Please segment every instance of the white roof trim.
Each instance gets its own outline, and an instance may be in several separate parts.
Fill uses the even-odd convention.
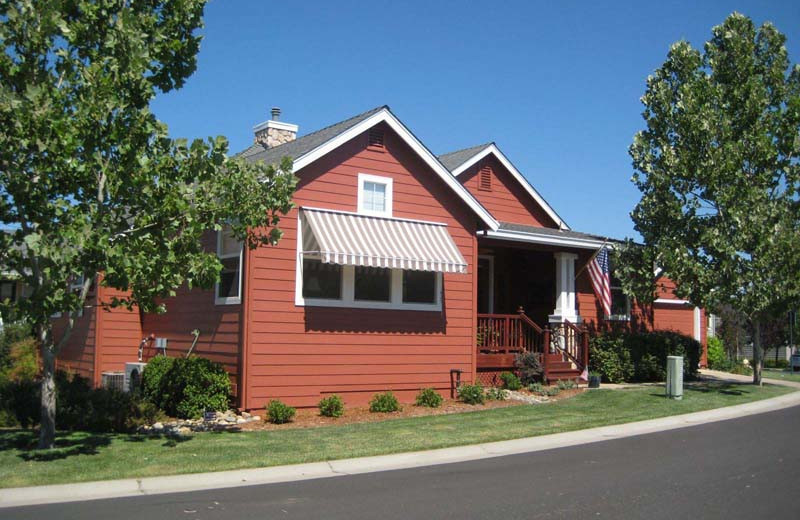
[[[295,159],[293,171],[296,172],[354,138],[379,123],[384,122],[397,133],[454,192],[472,209],[489,228],[494,231],[499,228],[499,224],[492,216],[472,195],[404,125],[385,107],[368,118],[303,155]]]
[[[663,304],[686,305],[690,304],[689,300],[677,299],[659,298],[655,300],[654,299],[654,303]]]
[[[556,223],[560,229],[565,229],[569,230],[570,228],[560,217],[555,211],[535,189],[527,180],[513,165],[494,143],[492,143],[451,172],[456,177],[480,160],[490,154],[494,155],[519,183]]]
[[[498,231],[490,231],[477,235],[495,239],[540,244],[563,246],[595,250],[604,245],[609,248],[614,248],[614,244],[594,239],[586,239],[571,237],[546,236],[527,233],[504,230]]]

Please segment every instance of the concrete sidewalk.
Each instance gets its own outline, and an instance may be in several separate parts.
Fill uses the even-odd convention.
[[[730,373],[705,369],[701,369],[700,372],[701,376],[711,379],[721,381],[726,381],[740,383],[752,383],[752,376],[732,374]],[[762,372],[762,381],[765,384],[770,384],[795,388],[800,389],[800,383],[792,381],[763,377],[766,372]]]
[[[450,448],[333,461],[253,469],[194,474],[19,488],[0,489],[0,508],[7,507],[192,491],[303,480],[418,467],[475,460],[493,457],[560,448],[675,429],[772,411],[800,405],[800,391],[774,398],[722,408],[656,419],[564,433]],[[722,380],[743,382],[730,374],[706,372],[707,376]],[[775,383],[800,388],[800,384],[777,381]]]

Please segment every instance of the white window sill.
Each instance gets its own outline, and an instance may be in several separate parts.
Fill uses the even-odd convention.
[[[230,305],[241,304],[241,298],[239,297],[228,297],[226,298],[215,298],[215,305]]]
[[[626,322],[631,321],[631,317],[626,315],[612,315],[610,316],[606,316],[604,320],[609,321]]]
[[[424,304],[414,303],[402,304],[387,302],[357,301],[328,300],[324,299],[311,299],[307,298],[296,302],[296,306],[316,307],[351,308],[408,311],[418,311],[437,312],[441,311],[441,304]]]

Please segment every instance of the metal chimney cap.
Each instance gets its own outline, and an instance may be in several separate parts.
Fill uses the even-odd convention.
[[[278,107],[272,107],[271,110],[271,119],[274,121],[278,121],[281,113],[281,109]]]

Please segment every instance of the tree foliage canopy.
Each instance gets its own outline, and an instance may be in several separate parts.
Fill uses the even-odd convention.
[[[57,311],[74,311],[82,305],[85,294],[69,291],[69,281],[85,277],[87,288],[96,273],[102,272],[107,285],[131,291],[130,302],[153,311],[155,297],[167,296],[180,284],[207,287],[215,282],[220,266],[214,255],[202,251],[200,234],[230,221],[237,235],[252,245],[275,242],[281,235],[277,225],[280,215],[290,209],[294,181],[287,163],[280,169],[227,157],[227,141],[222,137],[192,142],[168,137],[167,127],[148,108],[155,95],[181,87],[195,69],[204,4],[202,0],[76,1],[0,1],[0,118],[0,221],[12,230],[0,237],[4,268],[20,273],[33,292],[30,299],[20,303],[20,313],[38,323]]]
[[[752,319],[785,309],[800,300],[800,66],[790,66],[784,35],[768,22],[757,29],[748,17],[735,13],[714,29],[702,53],[683,40],[672,45],[665,62],[648,80],[643,100],[646,128],[635,136],[630,152],[635,172],[632,179],[643,195],[631,215],[645,246],[635,246],[630,240],[621,253],[621,270],[629,292],[648,302],[654,297],[653,270],[656,265],[678,285],[677,294],[698,305],[714,309],[728,303]]]
[[[110,304],[138,305],[144,311],[157,310],[157,298],[172,295],[179,285],[211,287],[222,268],[215,254],[202,250],[202,233],[230,224],[235,235],[250,247],[275,243],[280,237],[279,218],[290,210],[295,181],[290,160],[276,167],[228,157],[228,141],[220,137],[190,142],[173,138],[148,107],[155,96],[181,87],[195,69],[205,0],[0,0],[0,223],[10,231],[0,234],[0,266],[19,275],[31,291],[30,297],[15,305],[14,313],[33,324],[43,359],[41,448],[53,446],[55,419],[54,359],[70,334],[78,311],[84,307],[91,284],[102,274],[102,284],[126,291],[129,296]],[[65,334],[54,341],[50,315],[65,312],[68,323]]]

